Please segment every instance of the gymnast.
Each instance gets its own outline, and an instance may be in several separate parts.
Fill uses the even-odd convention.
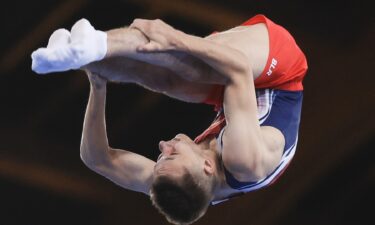
[[[32,70],[40,74],[82,69],[87,73],[90,83],[90,95],[84,121],[80,151],[83,162],[91,169],[124,188],[149,195],[153,205],[164,215],[169,222],[177,224],[191,224],[204,215],[210,205],[221,203],[229,199],[270,185],[282,174],[291,161],[296,150],[303,94],[302,82],[307,70],[306,58],[289,32],[263,15],[256,15],[240,25],[222,32],[215,32],[204,38],[190,35],[176,29],[160,20],[135,19],[129,27],[114,29],[106,32],[97,30],[85,19],[78,20],[70,30],[58,29],[51,35],[47,47],[40,48],[32,53]],[[107,137],[105,117],[106,82],[136,83],[148,89],[185,102],[211,104],[217,112],[212,124],[201,134],[193,139],[183,134],[177,134],[173,139],[159,142],[160,155],[156,162],[132,151],[110,148]],[[148,139],[144,136],[139,139]]]

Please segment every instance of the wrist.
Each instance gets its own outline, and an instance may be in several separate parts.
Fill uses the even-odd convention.
[[[149,42],[149,39],[145,36],[143,32],[136,28],[131,28],[120,28],[107,31],[107,52],[105,58],[115,57],[119,56],[123,56],[130,57],[137,54],[137,47],[145,44]]]
[[[104,92],[106,91],[107,81],[101,78],[96,75],[94,76],[92,76],[89,78],[90,82],[90,87],[93,91],[100,92]]]
[[[174,42],[173,45],[175,48],[175,50],[187,52],[189,48],[189,43],[190,35],[187,34],[181,31],[177,30],[176,37]]]
[[[93,92],[98,93],[105,93],[106,91],[106,83],[90,83],[90,88]]]

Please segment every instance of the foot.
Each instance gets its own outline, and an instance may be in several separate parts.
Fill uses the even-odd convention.
[[[60,72],[79,68],[92,62],[101,60],[105,57],[107,50],[107,35],[104,31],[95,30],[93,26],[85,19],[81,19],[73,25],[71,32],[64,29],[59,29],[52,34],[46,48],[40,48],[33,52],[31,56],[32,58],[32,70],[39,74],[45,74],[53,72]]]

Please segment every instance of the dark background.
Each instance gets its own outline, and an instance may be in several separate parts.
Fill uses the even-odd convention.
[[[300,132],[299,147],[293,162],[277,183],[270,187],[210,208],[206,216],[195,224],[272,225],[288,224],[293,225],[358,225],[373,224],[375,168],[374,164],[375,130],[375,90],[374,56],[375,22],[373,7],[363,1],[306,1],[184,0],[121,0],[93,1],[85,0],[37,1],[9,1],[1,7],[0,78],[0,225],[36,225],[53,224],[116,225],[167,224],[162,216],[155,211],[145,195],[124,190],[86,168],[80,160],[79,150],[82,125],[89,89],[87,78],[82,72],[69,72],[40,76],[32,72],[30,55],[33,50],[46,44],[51,33],[61,27],[70,29],[74,22],[83,17],[87,18],[97,29],[106,30],[131,23],[134,18],[159,18],[188,33],[204,36],[215,30],[224,30],[239,24],[255,14],[262,13],[288,29],[306,54],[309,64],[309,70],[304,82],[305,94]],[[108,89],[107,116],[109,141],[112,147],[130,149],[154,159],[158,153],[157,143],[161,139],[167,139],[182,131],[192,137],[197,135],[209,125],[215,114],[209,106],[183,103],[145,90],[135,85],[110,84]]]

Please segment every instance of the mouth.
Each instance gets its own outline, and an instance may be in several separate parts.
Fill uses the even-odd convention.
[[[162,153],[160,154],[159,155],[156,161],[157,163],[164,157]]]

